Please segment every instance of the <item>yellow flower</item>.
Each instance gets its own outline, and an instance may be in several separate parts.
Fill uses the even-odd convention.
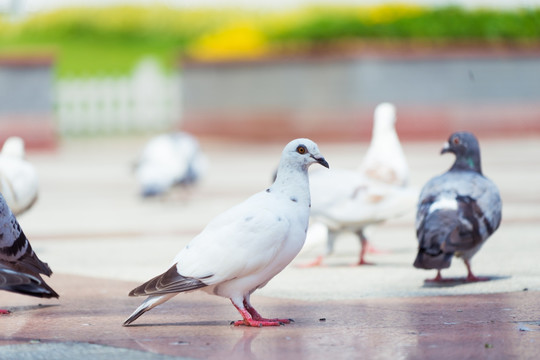
[[[372,7],[364,8],[366,20],[367,21],[374,24],[385,23],[389,23],[394,21],[398,19],[405,18],[418,15],[424,12],[425,8],[416,5],[408,4],[390,3],[388,4],[384,4]]]
[[[204,60],[209,60],[246,59],[251,59],[259,57],[265,54],[268,50],[268,45],[265,37],[262,32],[249,22],[242,21],[232,23],[200,37],[189,47],[188,52],[193,58]]]

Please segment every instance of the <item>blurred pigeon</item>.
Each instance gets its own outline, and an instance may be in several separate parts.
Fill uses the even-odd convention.
[[[372,139],[366,155],[361,164],[359,170],[334,169],[326,172],[314,171],[311,176],[312,210],[312,223],[323,223],[327,228],[327,235],[317,238],[327,238],[326,256],[333,252],[335,239],[341,232],[351,232],[357,235],[361,243],[361,247],[358,265],[368,264],[364,258],[369,243],[364,233],[365,228],[404,214],[413,209],[418,195],[416,189],[406,187],[409,175],[408,165],[398,137],[395,130],[396,113],[394,105],[389,103],[381,103],[375,109]],[[310,230],[306,242],[306,251],[312,246],[317,245],[310,240],[318,236]],[[319,256],[316,260],[304,266],[315,266],[322,264],[323,256]],[[311,226],[320,232],[321,226]]]
[[[25,148],[23,139],[19,137],[14,136],[7,139],[4,144],[0,153],[0,193],[2,193],[12,212],[17,216],[23,213],[32,207],[36,201],[38,196],[38,185],[39,185],[37,173],[33,165],[25,160]]]
[[[425,269],[437,269],[437,276],[428,282],[454,281],[456,279],[442,279],[440,270],[449,267],[453,256],[462,257],[468,270],[467,281],[481,281],[490,279],[475,276],[472,272],[470,260],[488,238],[500,226],[502,204],[498,189],[494,183],[482,175],[479,143],[474,135],[467,132],[456,132],[450,136],[441,153],[455,153],[456,159],[452,167],[447,172],[428,181],[422,190],[420,195],[416,220],[416,230],[419,243],[418,253],[413,267]]]
[[[375,110],[371,143],[363,160],[360,166],[360,172],[371,179],[390,184],[402,186],[406,186],[409,179],[409,170],[405,155],[395,129],[396,117],[396,110],[393,104],[385,102],[378,105]]]
[[[0,193],[0,289],[17,293],[38,297],[46,298],[59,297],[57,293],[49,286],[45,282],[39,274],[50,276],[52,272],[48,265],[40,260],[34,252],[29,242],[12,212],[10,210],[5,200]],[[1,313],[8,313],[4,309]]]
[[[136,165],[136,177],[140,185],[142,196],[147,197],[151,196],[162,195],[166,193],[175,186],[189,187],[199,181],[206,169],[207,163],[206,158],[200,149],[198,141],[192,136],[183,132],[164,134],[155,137],[150,140],[145,147]]]
[[[147,311],[171,298],[181,292],[200,289],[212,294],[229,298],[244,320],[235,321],[234,325],[261,326],[274,326],[290,322],[290,319],[263,319],[250,303],[250,295],[256,290],[263,287],[271,279],[288,265],[300,250],[304,242],[308,225],[310,202],[308,167],[315,162],[328,168],[328,164],[322,156],[316,144],[308,139],[295,139],[285,146],[280,161],[276,180],[269,188],[254,195],[238,205],[219,215],[175,257],[172,267],[164,273],[152,279],[131,291],[130,296],[149,296],[123,324],[128,325]]]

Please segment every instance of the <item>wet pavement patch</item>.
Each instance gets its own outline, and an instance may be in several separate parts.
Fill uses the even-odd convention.
[[[46,343],[36,342],[25,344],[8,345],[0,347],[1,357],[2,360],[43,360],[51,359],[51,354],[54,354],[54,359],[59,360],[70,360],[77,359],[82,360],[86,359],[99,360],[129,359],[132,360],[167,360],[192,359],[185,357],[175,357],[123,348],[86,343],[73,342],[63,343],[56,343],[48,342]]]

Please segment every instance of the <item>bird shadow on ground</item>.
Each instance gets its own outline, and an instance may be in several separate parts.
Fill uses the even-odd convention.
[[[185,326],[218,326],[229,325],[230,321],[201,321],[199,322],[178,322],[156,323],[147,323],[131,324],[124,327],[128,328],[147,327],[170,326],[178,326],[176,327]]]
[[[44,309],[44,308],[60,306],[60,304],[45,304],[47,305],[41,304],[36,305],[18,306],[13,307],[9,307],[8,309],[11,313],[24,312],[28,311]]]
[[[485,276],[486,280],[482,281],[468,281],[466,277],[454,278],[446,278],[441,282],[437,282],[425,281],[422,287],[425,288],[441,288],[452,287],[460,285],[471,284],[482,282],[502,280],[510,279],[512,276]]]
[[[349,261],[342,260],[336,261],[331,261],[315,266],[311,266],[303,264],[295,264],[294,267],[301,269],[326,268],[356,268],[360,269],[379,268],[410,268],[412,264],[408,263],[404,263],[385,261],[373,261],[373,262],[369,259],[366,264],[359,265],[358,262],[353,260]]]

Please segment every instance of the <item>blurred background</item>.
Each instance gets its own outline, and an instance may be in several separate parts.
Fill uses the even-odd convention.
[[[232,139],[282,141],[301,136],[334,141],[369,140],[373,108],[380,101],[392,101],[398,109],[397,131],[403,139],[442,139],[456,129],[467,129],[481,135],[520,135],[540,132],[540,1],[482,0],[466,1],[418,0],[399,3],[383,1],[219,1],[215,0],[191,1],[94,1],[91,6],[82,1],[1,0],[0,5],[0,141],[11,135],[23,136],[29,148],[53,148],[66,137],[138,134],[150,134],[181,129],[198,136]]]

